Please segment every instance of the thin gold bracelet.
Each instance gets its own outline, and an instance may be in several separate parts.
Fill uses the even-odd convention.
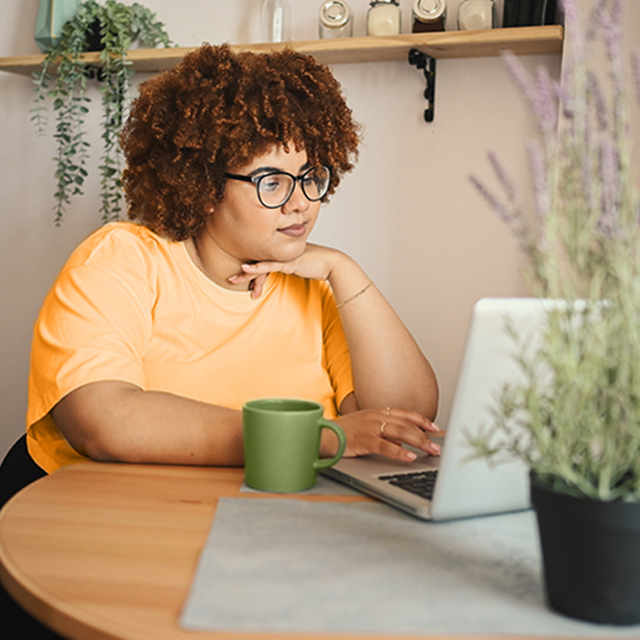
[[[336,307],[338,309],[351,302],[366,292],[369,287],[373,284],[373,281],[369,281],[369,283],[363,288],[351,297],[337,304]]]

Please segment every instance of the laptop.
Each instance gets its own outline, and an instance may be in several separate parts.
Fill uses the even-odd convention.
[[[521,379],[522,374],[514,358],[518,346],[506,330],[507,318],[531,350],[536,348],[552,301],[533,298],[482,298],[474,305],[461,367],[440,458],[422,453],[415,462],[403,462],[376,455],[342,459],[334,466],[322,471],[328,476],[422,519],[438,521],[487,515],[528,509],[530,505],[528,467],[520,460],[492,463],[483,458],[469,459],[473,452],[467,437],[493,425],[491,411],[495,407],[503,384]]]

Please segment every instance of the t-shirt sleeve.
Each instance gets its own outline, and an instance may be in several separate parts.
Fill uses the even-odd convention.
[[[347,341],[332,292],[328,286],[323,290],[323,329],[324,345],[325,367],[329,374],[332,385],[336,393],[336,407],[338,411],[344,399],[354,391],[351,361]]]
[[[128,381],[144,389],[145,379],[142,363],[142,355],[151,333],[152,293],[141,260],[136,258],[135,252],[125,260],[119,260],[106,250],[103,256],[93,255],[90,260],[67,267],[61,274],[46,298],[34,330],[29,387],[29,409],[27,425],[32,425],[48,413],[59,400],[78,387],[88,383],[106,380]]]

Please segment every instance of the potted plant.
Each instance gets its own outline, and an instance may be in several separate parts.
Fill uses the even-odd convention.
[[[531,470],[532,499],[539,526],[547,599],[552,608],[571,616],[603,623],[624,624],[640,623],[640,202],[635,182],[640,172],[632,167],[630,144],[628,61],[622,50],[623,1],[596,2],[588,23],[580,18],[575,0],[564,0],[568,44],[561,83],[554,82],[545,68],[532,78],[513,55],[506,55],[506,65],[532,109],[541,135],[529,148],[535,194],[535,210],[527,215],[510,180],[494,153],[489,156],[504,194],[497,195],[474,177],[473,182],[515,233],[528,258],[528,272],[534,296],[562,301],[550,306],[539,348],[532,349],[512,326],[523,379],[504,386],[494,406],[495,421],[473,444],[476,455],[497,459],[504,454],[526,460]],[[633,54],[631,66],[640,97],[640,56]],[[606,74],[596,73],[605,61]]]
[[[149,48],[162,44],[167,47],[172,45],[163,25],[150,10],[137,3],[126,5],[115,0],[106,0],[106,4],[99,4],[94,0],[85,0],[71,19],[65,23],[59,38],[44,58],[41,70],[35,74],[36,96],[33,117],[40,135],[44,132],[46,121],[44,102],[52,98],[56,121],[54,137],[56,141],[56,161],[55,223],[60,223],[71,196],[81,194],[87,172],[86,165],[89,144],[86,140],[84,122],[90,100],[86,95],[87,81],[96,77],[101,83],[103,113],[102,122],[103,153],[99,167],[101,175],[101,213],[104,221],[118,218],[122,207],[120,130],[126,116],[129,80],[133,72],[126,52],[135,41]],[[101,64],[100,69],[90,69],[81,59],[81,53],[99,49]],[[52,68],[58,68],[54,81],[50,74]]]

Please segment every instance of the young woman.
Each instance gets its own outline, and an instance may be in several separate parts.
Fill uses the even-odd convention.
[[[227,46],[206,46],[187,56],[177,68],[145,82],[121,137],[127,161],[124,183],[132,221],[103,226],[74,251],[46,299],[34,330],[26,434],[9,453],[0,470],[0,506],[21,487],[45,474],[83,459],[195,465],[242,465],[243,459],[241,406],[246,400],[263,397],[299,397],[323,403],[326,417],[339,422],[347,434],[347,456],[375,452],[409,461],[415,455],[401,446],[404,442],[437,456],[439,448],[428,439],[439,397],[433,370],[396,314],[359,265],[342,252],[307,243],[322,204],[335,189],[357,153],[358,133],[337,83],[327,68],[294,52],[234,55]],[[23,613],[0,588],[1,619],[39,638],[59,638]],[[337,444],[325,429],[321,453],[333,456]]]
[[[143,83],[121,137],[127,161],[124,182],[132,222],[113,223],[98,230],[74,252],[46,299],[34,333],[27,422],[29,456],[47,473],[87,457],[97,460],[200,465],[242,465],[243,457],[241,406],[246,400],[263,397],[298,397],[322,402],[326,417],[337,421],[347,433],[347,456],[375,453],[406,460],[416,457],[402,443],[437,455],[440,449],[429,440],[438,401],[437,381],[429,364],[397,315],[360,266],[343,252],[307,242],[323,202],[334,191],[356,155],[359,135],[337,82],[327,68],[297,53],[234,54],[228,46],[205,46],[187,56],[180,65]],[[332,455],[337,445],[329,431],[322,441],[322,455]]]

